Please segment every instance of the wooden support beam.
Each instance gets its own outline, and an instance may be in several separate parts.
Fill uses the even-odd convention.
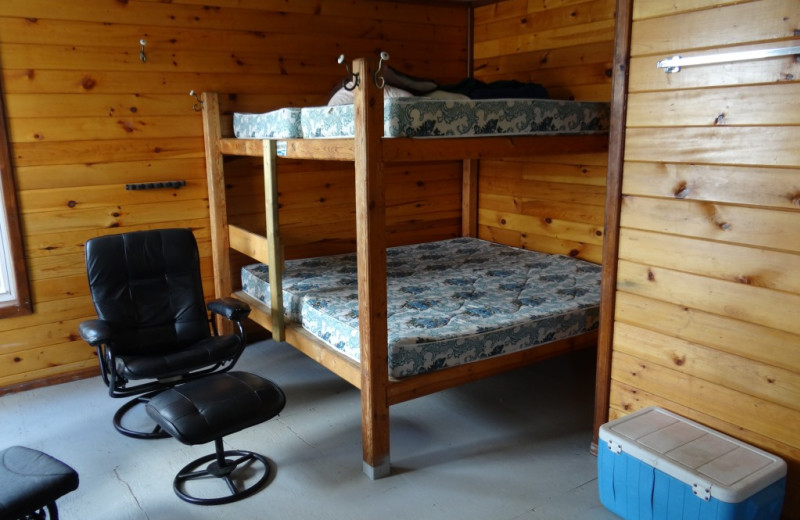
[[[374,66],[365,59],[357,59],[353,65],[353,72],[360,77],[360,86],[356,89],[354,101],[356,216],[360,346],[361,378],[363,471],[372,479],[384,477],[390,472],[389,444],[388,363],[386,256],[385,201],[381,143],[383,132],[383,93],[373,82]]]
[[[232,292],[231,267],[230,263],[227,213],[224,174],[222,155],[218,145],[221,135],[218,94],[206,92],[202,94],[203,111],[202,116],[203,121],[209,210],[215,297],[219,298],[229,296]],[[233,333],[233,325],[230,321],[217,317],[217,326],[220,333],[225,334]]]
[[[272,319],[273,324],[272,333],[273,339],[280,342],[285,340],[284,305],[282,287],[283,266],[279,226],[279,214],[277,168],[277,155],[276,140],[263,140],[263,162],[264,174],[267,250],[269,270],[269,279]]]
[[[475,159],[466,159],[463,161],[462,178],[462,236],[469,237],[477,237],[478,217],[478,181],[479,161]]]

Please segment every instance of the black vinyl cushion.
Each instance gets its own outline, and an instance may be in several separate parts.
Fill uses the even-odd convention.
[[[91,294],[98,317],[125,331],[115,338],[115,354],[141,355],[179,349],[211,336],[204,302],[197,245],[192,232],[187,229],[162,229],[99,237],[87,241],[85,255]]]
[[[250,373],[234,371],[204,377],[162,392],[151,399],[146,406],[147,414],[173,437],[186,444],[203,444],[273,418],[282,410],[285,404],[285,396],[282,390],[271,381]]]
[[[68,465],[42,452],[21,446],[13,446],[0,451],[0,518],[17,518],[34,511],[54,502],[63,495],[77,489],[79,482],[78,474]]]
[[[179,375],[233,358],[240,349],[240,339],[234,335],[226,336],[208,337],[184,349],[180,350],[142,356],[131,355],[119,356],[115,359],[117,373],[129,380],[167,378]]]

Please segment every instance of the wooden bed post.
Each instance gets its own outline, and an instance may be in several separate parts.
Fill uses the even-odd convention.
[[[479,161],[476,159],[464,159],[462,169],[462,236],[467,237],[477,237],[478,217],[478,179]]]
[[[283,262],[281,247],[278,216],[279,212],[277,172],[277,150],[276,141],[269,139],[263,141],[263,158],[265,198],[267,246],[269,271],[269,282],[271,299],[272,337],[275,341],[281,342],[285,340],[285,331],[283,297],[282,290]]]
[[[383,112],[383,92],[375,85],[373,77],[375,67],[364,58],[353,62],[353,72],[361,81],[354,98],[356,215],[361,381],[363,470],[372,479],[384,477],[390,473],[390,463],[388,385],[388,358],[386,258],[385,202],[382,160]]]
[[[223,161],[218,142],[221,137],[219,99],[216,93],[204,92],[201,98],[203,109],[202,113],[205,141],[206,170],[209,199],[210,232],[212,244],[212,260],[213,264],[215,297],[219,298],[231,296],[232,290],[228,228]],[[217,327],[221,334],[228,334],[233,333],[233,324],[228,320],[217,317]]]

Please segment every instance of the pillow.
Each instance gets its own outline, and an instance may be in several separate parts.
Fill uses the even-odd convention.
[[[431,92],[426,94],[422,97],[430,99],[441,100],[468,100],[472,99],[468,96],[463,94],[453,92],[449,92],[444,90],[435,90]]]
[[[354,95],[352,91],[345,90],[344,85],[334,93],[328,102],[328,106],[332,106],[350,104],[354,104]],[[384,99],[390,98],[413,97],[411,93],[402,89],[394,87],[388,84],[384,88]]]
[[[438,84],[432,80],[421,78],[417,78],[398,71],[390,66],[386,65],[383,74],[386,84],[403,89],[415,95],[422,95],[433,91],[438,88]]]

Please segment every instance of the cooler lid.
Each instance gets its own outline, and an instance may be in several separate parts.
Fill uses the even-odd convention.
[[[658,407],[649,407],[601,426],[598,437],[616,450],[620,450],[695,488],[698,495],[707,500],[711,497],[730,503],[739,503],[786,475],[786,464],[781,458]]]

